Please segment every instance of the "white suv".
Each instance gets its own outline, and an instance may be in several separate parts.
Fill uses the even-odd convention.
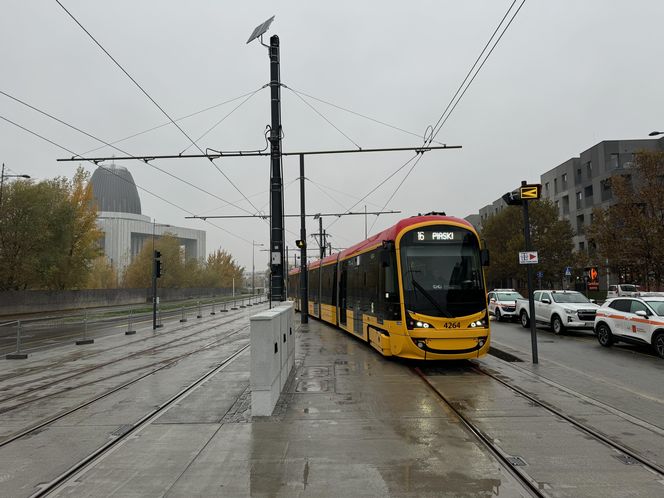
[[[597,312],[594,327],[599,343],[607,348],[617,341],[651,345],[660,358],[664,358],[664,297],[649,297],[621,297],[607,300]]]
[[[489,314],[494,315],[496,320],[500,321],[504,319],[518,318],[516,307],[516,300],[524,298],[515,289],[495,289],[487,295]]]

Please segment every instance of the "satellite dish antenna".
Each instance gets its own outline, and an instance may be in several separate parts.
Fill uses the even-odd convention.
[[[255,28],[247,41],[247,45],[248,44],[255,39],[261,37],[269,28],[275,17],[273,16]]]

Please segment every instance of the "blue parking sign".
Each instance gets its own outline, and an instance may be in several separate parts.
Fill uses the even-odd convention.
[[[568,267],[565,268],[565,273],[563,274],[567,277],[573,276],[572,275],[572,268],[568,266]]]

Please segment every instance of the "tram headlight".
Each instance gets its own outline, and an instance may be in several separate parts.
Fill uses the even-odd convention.
[[[413,330],[411,329],[426,328],[434,328],[432,327],[434,326],[429,323],[419,320],[414,319],[409,313],[406,322],[407,328]]]

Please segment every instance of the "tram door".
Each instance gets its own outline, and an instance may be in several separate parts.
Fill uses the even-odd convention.
[[[347,263],[342,261],[341,266],[339,289],[339,323],[345,326],[347,323]]]

